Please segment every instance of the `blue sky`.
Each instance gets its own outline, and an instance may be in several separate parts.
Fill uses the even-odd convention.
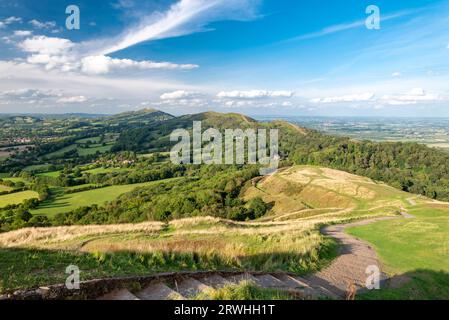
[[[27,0],[13,1],[0,0],[0,112],[27,112],[60,113],[69,112],[114,113],[146,107],[152,107],[176,114],[192,113],[209,110],[246,113],[252,115],[449,116],[449,1],[414,0],[402,1],[326,0],[305,1],[253,0],[157,0],[139,1],[135,0],[75,1],[52,0],[36,1]],[[65,8],[73,3],[80,8],[81,30],[67,30]],[[380,30],[370,30],[365,26],[366,8],[375,4],[380,10]]]

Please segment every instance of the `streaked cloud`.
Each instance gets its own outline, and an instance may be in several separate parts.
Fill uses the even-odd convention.
[[[48,29],[55,28],[56,26],[56,22],[54,21],[42,21],[44,22],[34,19],[33,19],[29,21],[29,24],[38,29]]]
[[[277,91],[257,90],[252,90],[248,91],[223,91],[218,93],[217,96],[219,98],[229,98],[236,99],[234,98],[245,99],[250,99],[273,98],[290,98],[294,95],[294,91]]]
[[[369,93],[354,94],[339,96],[330,97],[318,98],[314,98],[310,100],[310,102],[315,103],[335,103],[348,102],[352,102],[369,101],[373,99],[375,95],[373,93],[367,92]]]
[[[98,45],[96,42],[87,44],[96,54],[107,55],[127,48],[146,41],[182,36],[201,31],[210,23],[219,20],[241,20],[252,19],[256,17],[256,10],[259,0],[180,0],[174,4],[165,12],[157,12],[141,18],[141,22],[137,25],[126,30],[118,37],[113,39],[105,39],[99,42],[104,44],[102,48],[98,50],[92,47]]]

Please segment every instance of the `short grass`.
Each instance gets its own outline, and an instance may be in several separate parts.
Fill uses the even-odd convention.
[[[78,148],[76,144],[73,144],[51,153],[45,155],[45,157],[51,159],[61,157],[67,152],[72,151]]]
[[[56,178],[59,177],[59,176],[61,172],[59,171],[53,171],[49,172],[46,172],[37,174],[37,176],[44,177]]]
[[[101,153],[105,153],[110,151],[113,145],[111,144],[109,144],[105,146],[99,145],[97,145],[87,148],[78,147],[78,152],[80,156],[94,155],[95,154],[98,152]]]
[[[12,178],[6,177],[8,178],[3,178],[3,180],[8,181],[10,181],[15,183],[19,182],[23,182],[26,186],[30,185],[30,181],[27,180],[23,178]]]
[[[32,214],[37,215],[55,216],[58,213],[68,212],[80,207],[95,205],[93,204],[101,205],[107,202],[115,199],[122,194],[129,192],[139,187],[144,187],[154,182],[147,183],[113,186],[70,194],[63,194],[49,201],[46,201],[35,210],[32,210]]]
[[[222,288],[218,289],[210,290],[197,295],[193,300],[244,300],[248,301],[267,300],[292,300],[292,296],[285,292],[279,290],[273,289],[260,288],[253,283],[249,281],[244,281],[238,284],[231,284],[227,285]]]
[[[19,192],[0,196],[0,208],[2,208],[9,205],[15,205],[19,204],[28,199],[38,198],[38,193],[37,193],[33,191],[22,191],[24,192]]]
[[[381,222],[349,229],[349,233],[367,241],[375,247],[388,273],[398,278],[411,281],[404,288],[393,290],[385,290],[368,294],[365,298],[378,298],[382,297],[404,299],[414,298],[421,299],[436,297],[449,299],[449,205],[422,204],[408,211],[414,215],[415,219],[401,219]],[[432,293],[438,292],[438,295]]]

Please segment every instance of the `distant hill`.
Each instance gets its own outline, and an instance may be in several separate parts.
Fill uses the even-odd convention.
[[[149,109],[142,109],[142,110],[126,112],[115,115],[105,117],[104,120],[110,123],[135,124],[145,125],[149,123],[156,122],[165,121],[174,118],[174,116],[164,112],[154,109],[147,108]]]
[[[438,150],[416,143],[358,141],[351,138],[330,135],[313,130],[300,127],[285,121],[259,122],[246,116],[234,113],[224,114],[213,112],[207,112],[198,114],[173,117],[166,120],[137,128],[133,128],[122,132],[113,150],[118,151],[125,150],[141,152],[156,151],[169,151],[172,145],[169,138],[172,131],[178,128],[191,129],[193,121],[202,121],[203,131],[211,126],[219,129],[234,128],[275,128],[280,130],[279,138],[281,158],[288,164],[317,165],[333,168],[368,177],[372,179],[385,182],[401,190],[424,195],[439,200],[449,200],[449,152]]]
[[[116,151],[151,151],[155,150],[164,151],[168,151],[171,146],[170,139],[170,134],[177,129],[182,129],[191,130],[193,126],[193,121],[201,121],[203,130],[210,128],[216,128],[220,130],[229,129],[266,128],[271,124],[261,123],[247,116],[241,114],[233,113],[224,114],[215,112],[205,112],[198,114],[186,115],[178,117],[173,117],[159,123],[131,129],[122,133],[119,138],[114,149]],[[292,125],[285,123],[285,128],[290,127],[293,129]]]

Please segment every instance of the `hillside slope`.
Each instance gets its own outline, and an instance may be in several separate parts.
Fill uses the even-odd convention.
[[[244,190],[242,195],[245,200],[260,196],[265,202],[273,204],[270,214],[263,219],[267,220],[280,221],[297,218],[302,218],[315,216],[332,215],[356,216],[397,214],[408,203],[406,199],[412,196],[382,183],[375,182],[370,179],[327,168],[311,166],[298,166],[281,170],[277,174],[260,179],[256,179],[252,185]]]

